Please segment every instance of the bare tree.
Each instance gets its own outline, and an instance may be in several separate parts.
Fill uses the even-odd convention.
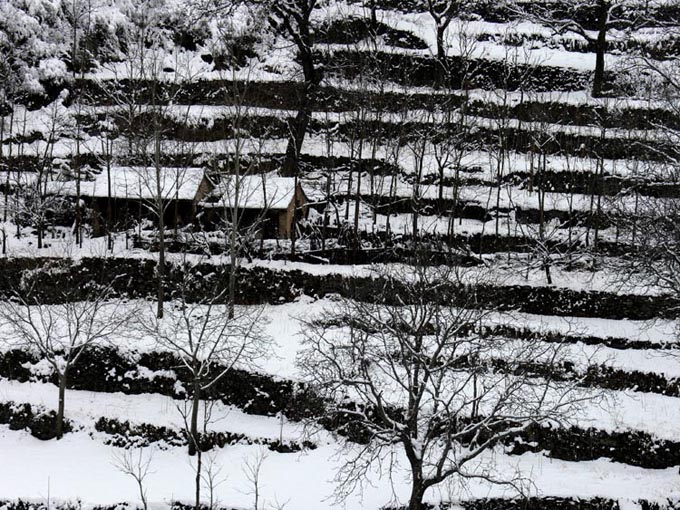
[[[16,96],[19,88],[21,78],[14,64],[16,48],[14,42],[10,40],[6,32],[2,32],[4,36],[0,36],[0,80],[1,84],[0,89],[0,169],[7,171],[3,188],[4,202],[2,221],[7,222],[8,207],[10,188],[10,172],[5,160],[5,156],[12,157],[12,147],[10,143],[9,153],[5,155],[5,137],[11,138],[13,133]]]
[[[18,155],[22,155],[26,123],[26,107],[19,106],[30,96],[45,91],[35,78],[35,72],[41,60],[50,55],[53,49],[63,49],[55,30],[55,25],[59,25],[59,20],[46,19],[51,6],[41,5],[29,6],[20,2],[1,2],[0,7],[0,156],[1,166],[16,155],[14,148],[18,144]],[[5,205],[2,218],[5,223],[8,219],[9,206],[10,172],[5,177],[4,201]],[[10,143],[6,151],[4,145],[8,138],[12,138],[16,133],[15,128],[22,115],[24,121],[22,135],[17,143]],[[21,232],[17,227],[17,237]]]
[[[291,177],[297,174],[299,157],[312,113],[312,100],[322,79],[322,73],[314,53],[314,31],[312,13],[321,4],[323,0],[236,0],[195,0],[195,9],[205,15],[216,16],[228,16],[232,14],[235,4],[246,4],[256,11],[253,17],[267,19],[274,34],[283,38],[294,46],[302,69],[303,81],[297,95],[298,112],[296,116],[289,124],[289,141],[287,146],[285,160],[281,171],[282,175]]]
[[[215,489],[225,480],[220,476],[221,468],[214,454],[209,454],[205,463],[203,457],[204,451],[199,439],[207,434],[209,427],[214,420],[213,413],[215,406],[215,401],[207,400],[203,406],[200,432],[192,433],[193,421],[193,409],[197,408],[193,404],[193,400],[186,400],[181,404],[175,405],[183,420],[185,437],[189,438],[190,447],[194,440],[197,445],[191,464],[194,471],[194,491],[195,497],[194,504],[195,510],[200,510],[201,506],[202,491],[205,487],[208,491],[210,509],[216,504]]]
[[[528,157],[529,161],[529,189],[526,197],[535,196],[538,208],[537,222],[531,213],[534,209],[531,200],[517,206],[511,194],[509,194],[509,202],[515,213],[516,225],[522,235],[528,240],[530,253],[527,263],[526,279],[528,279],[530,271],[535,266],[544,271],[548,285],[552,285],[553,281],[551,269],[558,256],[562,255],[561,228],[570,223],[571,217],[564,224],[561,220],[551,221],[546,214],[550,212],[546,207],[557,206],[554,196],[549,192],[548,171],[548,157],[550,153],[550,146],[557,143],[557,139],[547,117],[539,114],[528,128],[530,145]],[[529,213],[529,218],[520,218],[522,212]],[[567,200],[573,200],[573,195],[569,193]]]
[[[244,461],[242,470],[250,486],[246,494],[252,495],[253,499],[253,510],[260,510],[264,507],[264,503],[262,500],[262,493],[261,473],[263,465],[267,458],[267,452],[260,450],[255,454]]]
[[[168,98],[164,96],[168,88],[163,86],[164,52],[161,14],[157,0],[145,0],[127,8],[126,14],[130,22],[126,32],[126,52],[122,65],[111,65],[110,69],[115,79],[99,82],[100,88],[112,104],[111,112],[121,134],[119,156],[154,169],[149,175],[147,186],[157,200],[150,200],[148,206],[157,219],[158,240],[157,287],[157,315],[162,316],[165,297],[165,212],[169,202],[163,192],[168,193],[163,187],[165,180],[162,176],[162,141],[164,134],[164,113]],[[106,166],[110,204],[112,179],[109,160]],[[140,204],[139,217],[140,224],[143,212]],[[141,189],[136,198],[141,199]],[[124,90],[121,83],[128,83]]]
[[[217,456],[213,454],[209,454],[202,474],[202,482],[204,487],[208,493],[208,508],[211,510],[217,509],[219,502],[216,495],[218,487],[226,481],[227,476],[222,474],[222,467],[217,460]]]
[[[268,212],[276,200],[280,201],[283,189],[278,189],[276,177],[254,173],[259,156],[256,152],[250,153],[245,168],[241,168],[240,152],[235,152],[238,162],[221,175],[217,189],[220,196],[217,204],[223,213],[219,219],[218,224],[225,234],[229,256],[228,307],[228,317],[233,318],[235,311],[235,302],[238,274],[243,257],[250,257],[250,243],[258,235],[263,243],[268,231]]]
[[[59,99],[48,106],[42,127],[45,132],[45,140],[34,143],[32,148],[36,163],[36,171],[33,179],[27,179],[20,169],[13,173],[15,188],[13,204],[7,204],[8,211],[12,212],[17,229],[17,238],[19,238],[22,226],[30,225],[35,228],[37,235],[37,249],[43,248],[45,232],[51,220],[68,209],[67,200],[62,192],[68,191],[68,183],[55,181],[58,171],[53,154],[55,145],[65,134],[68,122],[64,102],[66,95],[62,94]],[[26,115],[24,110],[24,130],[26,123]]]
[[[490,168],[495,185],[495,197],[493,197],[494,188],[490,187],[486,205],[489,211],[493,198],[494,203],[493,207],[495,211],[494,232],[497,238],[500,234],[501,202],[503,188],[507,188],[506,177],[512,172],[510,155],[512,135],[514,128],[512,115],[513,87],[519,84],[520,92],[520,103],[524,102],[526,89],[531,87],[531,78],[539,62],[531,57],[527,48],[512,48],[506,47],[503,71],[496,79],[500,82],[499,87],[493,92],[494,96],[495,115],[491,122],[492,133],[490,142],[487,147]],[[506,35],[515,33],[516,27],[511,25],[506,31]],[[523,128],[520,121],[517,131]],[[530,61],[532,65],[521,65]]]
[[[107,238],[107,247],[109,251],[113,251],[114,245],[114,231],[117,227],[114,224],[114,196],[113,181],[114,177],[112,174],[114,159],[116,155],[116,143],[120,135],[119,127],[115,124],[115,113],[108,108],[95,123],[90,127],[96,134],[94,146],[87,147],[92,155],[97,158],[97,161],[102,168],[102,172],[106,172],[106,210],[103,214],[104,218],[99,217],[93,218],[95,222],[103,221]],[[92,116],[97,115],[96,107],[93,107]]]
[[[148,501],[147,490],[145,483],[148,476],[153,473],[151,466],[153,459],[153,454],[141,448],[134,449],[136,450],[128,449],[123,450],[120,452],[114,452],[112,463],[116,469],[126,476],[132,477],[137,485],[143,510],[148,510]]]
[[[234,368],[254,366],[258,360],[268,352],[269,340],[263,331],[263,309],[259,307],[237,307],[232,318],[227,314],[222,304],[226,301],[226,289],[218,290],[217,283],[207,285],[202,277],[195,274],[191,266],[185,262],[183,269],[183,278],[179,285],[176,300],[169,303],[166,316],[149,321],[145,319],[140,326],[154,337],[160,347],[170,351],[179,358],[182,368],[188,372],[191,384],[187,397],[190,401],[189,436],[189,454],[194,455],[200,447],[200,435],[199,420],[201,400],[208,391]],[[203,288],[199,296],[196,291],[200,284]]]
[[[613,29],[624,29],[629,31],[643,26],[648,21],[647,12],[650,1],[631,2],[627,0],[569,0],[558,5],[551,2],[542,3],[534,2],[527,2],[528,9],[520,10],[523,15],[527,15],[537,22],[550,27],[557,34],[571,33],[580,36],[590,45],[594,46],[596,59],[593,78],[592,97],[601,97],[605,91],[605,56],[608,46],[608,34]]]
[[[208,281],[195,273],[195,269],[185,260],[181,269],[182,275],[174,300],[168,302],[163,318],[152,314],[139,320],[140,328],[155,339],[159,347],[170,352],[178,358],[181,368],[187,372],[190,383],[183,405],[178,406],[178,411],[184,420],[189,456],[195,456],[195,506],[200,509],[202,488],[206,485],[214,502],[214,487],[220,483],[218,466],[212,466],[212,472],[205,472],[203,462],[203,440],[213,419],[213,404],[210,393],[219,381],[230,374],[234,368],[252,368],[269,352],[270,340],[263,332],[263,309],[259,307],[236,307],[233,317],[228,314],[227,295],[228,289],[222,287],[218,281]]]
[[[427,490],[451,479],[483,479],[493,483],[516,484],[519,479],[496,471],[492,461],[482,455],[505,438],[520,433],[532,424],[565,421],[586,396],[577,389],[578,381],[563,381],[558,376],[562,345],[491,338],[475,333],[485,314],[476,301],[474,286],[464,287],[461,282],[473,283],[475,278],[452,267],[428,268],[418,264],[401,272],[392,270],[380,273],[382,285],[370,303],[344,299],[306,325],[304,348],[299,357],[299,364],[309,380],[329,401],[328,416],[340,425],[349,424],[344,433],[355,433],[354,439],[363,444],[347,448],[347,461],[338,473],[337,497],[343,498],[360,486],[367,472],[379,463],[391,464],[405,458],[411,477],[410,510],[421,510]],[[529,366],[542,362],[542,376],[538,378]],[[458,306],[447,305],[454,297]]]
[[[426,173],[430,170],[429,165],[432,159],[431,156],[432,147],[431,141],[432,112],[426,110],[412,125],[410,134],[407,138],[406,147],[413,161],[412,175],[410,176],[412,180],[411,199],[412,231],[414,246],[417,246],[421,234],[419,230],[419,219],[422,207],[422,199],[426,191],[423,183],[423,179]]]
[[[447,32],[453,20],[468,12],[475,2],[468,0],[427,0],[426,4],[427,10],[435,25],[436,37],[436,56],[439,67],[438,72],[437,86],[446,86],[446,82],[450,77],[450,68],[448,58],[448,51]]]
[[[81,151],[83,140],[83,130],[84,112],[83,97],[81,88],[87,64],[87,53],[81,46],[81,39],[89,34],[92,23],[93,8],[92,0],[72,0],[61,5],[71,29],[71,50],[70,55],[72,79],[73,83],[72,90],[72,132],[70,137],[73,141],[75,146],[71,157],[71,168],[76,180],[75,209],[75,242],[82,248],[83,224],[83,214],[81,200]]]
[[[0,319],[7,329],[7,341],[23,347],[35,353],[48,364],[57,380],[59,396],[55,433],[59,440],[63,434],[65,399],[71,369],[87,349],[106,341],[113,335],[122,334],[133,312],[133,307],[125,301],[114,296],[113,282],[103,285],[92,282],[83,286],[73,285],[57,291],[54,304],[47,303],[40,287],[39,272],[26,276],[19,287],[11,290],[11,298],[0,305]],[[52,271],[61,270],[57,265]]]
[[[320,0],[262,0],[271,13],[270,18],[272,26],[287,38],[296,46],[298,55],[302,68],[304,81],[298,99],[298,111],[296,117],[290,126],[290,134],[289,141],[286,151],[286,157],[281,173],[285,176],[296,176],[298,172],[298,163],[303,143],[312,113],[312,100],[322,79],[322,73],[318,66],[314,52],[314,32],[312,22],[312,14],[315,8],[320,4]]]

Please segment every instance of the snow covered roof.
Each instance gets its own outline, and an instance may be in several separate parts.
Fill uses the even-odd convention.
[[[112,167],[110,172],[111,180],[111,197],[121,199],[152,199],[156,197],[157,187],[156,170],[151,167]],[[164,167],[161,169],[160,182],[162,196],[166,199],[193,200],[197,199],[201,184],[206,175],[203,168],[186,168]],[[106,171],[102,171],[93,181],[81,181],[80,195],[96,198],[108,198],[108,176]],[[66,182],[55,182],[49,184],[48,189],[52,189],[56,193],[70,195],[76,195],[75,181]]]
[[[295,178],[254,175],[251,176],[228,176],[217,186],[212,195],[212,201],[203,204],[207,207],[233,207],[235,202],[240,209],[260,209],[283,210],[288,208],[295,196]]]

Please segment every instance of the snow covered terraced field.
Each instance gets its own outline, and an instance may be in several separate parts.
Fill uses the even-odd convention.
[[[0,8],[0,510],[169,508],[277,510],[462,508],[469,510],[672,510],[680,507],[680,340],[678,333],[680,189],[680,4],[675,0],[407,0],[87,0],[6,0]]]

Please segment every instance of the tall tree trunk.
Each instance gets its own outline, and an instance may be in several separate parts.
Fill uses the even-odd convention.
[[[82,248],[82,220],[81,197],[81,179],[80,156],[80,139],[79,127],[76,142],[76,155],[74,159],[76,174],[76,220],[76,242],[79,247]]]
[[[499,235],[500,213],[500,200],[504,167],[505,157],[505,153],[504,149],[501,149],[500,159],[499,159],[497,167],[497,184],[496,188],[495,215],[495,236],[498,237]]]
[[[165,264],[165,238],[164,207],[163,192],[161,184],[160,150],[160,135],[157,133],[155,143],[155,163],[156,185],[156,201],[158,220],[159,248],[159,255],[157,267],[157,318],[163,318],[164,312],[164,294]]]
[[[113,215],[113,211],[111,181],[111,163],[110,156],[107,156],[106,166],[107,180],[107,228],[108,247],[110,251],[113,251],[113,245],[112,230],[113,220],[112,222]],[[108,146],[108,142],[106,142]]]
[[[37,245],[38,249],[42,249],[43,247],[43,223],[40,219],[37,223]]]
[[[164,293],[165,263],[165,248],[163,219],[161,215],[159,222],[159,256],[157,268],[157,318],[163,318],[164,314]]]
[[[235,313],[235,293],[238,265],[238,229],[239,223],[238,210],[238,206],[240,199],[240,177],[237,173],[236,177],[236,183],[235,194],[233,198],[233,203],[230,209],[231,218],[229,236],[229,253],[230,257],[229,266],[228,293],[228,320],[234,319]]]
[[[76,175],[76,195],[75,228],[76,244],[82,248],[82,227],[81,192],[80,146],[80,103],[80,92],[77,84],[74,89],[77,112],[76,120],[76,153],[73,159]],[[77,12],[77,0],[72,0],[72,14],[73,18],[72,23],[72,76],[75,83],[77,83],[76,77],[78,69],[80,66],[78,48],[78,23],[79,15]]]
[[[291,252],[291,256],[295,256],[296,252],[297,230],[297,213],[299,205],[297,192],[298,182],[298,178],[296,174],[294,181],[294,192],[293,205],[292,218],[290,228]]]
[[[321,246],[322,252],[322,256],[325,256],[326,252],[326,242],[328,233],[329,219],[329,214],[331,186],[331,175],[332,169],[329,167],[328,172],[326,179],[326,187],[325,191],[326,199],[326,203],[324,209],[323,220]]]
[[[439,24],[436,28],[437,61],[436,86],[438,88],[446,86],[449,78],[447,57],[446,56],[446,48],[444,38],[448,24]]]
[[[376,0],[371,0],[369,1],[370,11],[370,20],[372,28],[375,30],[377,26],[377,11]]]
[[[354,226],[355,245],[354,250],[358,249],[360,245],[359,224],[359,218],[361,210],[361,190],[363,166],[362,164],[363,150],[363,133],[360,133],[357,159],[356,157],[357,165],[357,183],[355,195]],[[364,120],[359,118],[359,122],[363,124]]]
[[[350,199],[352,195],[353,177],[353,168],[354,166],[350,163],[349,167],[347,187],[347,191],[345,199],[345,207],[344,216],[345,222],[349,222]],[[350,152],[351,154],[353,149],[350,144]]]
[[[7,221],[7,213],[9,198],[10,176],[10,170],[8,165],[7,167],[7,172],[4,193],[3,223]],[[3,109],[3,113],[0,117],[0,168],[4,167],[4,157],[3,148],[4,142],[5,120],[6,116]],[[0,104],[0,108],[5,108],[4,101]]]
[[[306,93],[302,99],[302,104],[293,122],[289,127],[290,131],[284,163],[280,174],[285,177],[292,177],[297,175],[299,161],[299,157],[311,116],[311,110],[308,103],[309,101]]]
[[[228,288],[228,319],[233,319],[235,315],[235,292],[237,271],[238,267],[237,258],[238,255],[236,242],[237,244],[236,233],[237,225],[235,222],[232,226],[230,236],[230,245],[229,249],[230,253],[230,262]]]
[[[598,9],[598,35],[596,41],[596,59],[593,83],[592,97],[602,97],[603,93],[605,76],[605,57],[607,46],[608,16],[609,1],[601,0]]]
[[[423,500],[425,489],[422,479],[419,474],[413,473],[412,478],[412,487],[410,496],[409,501],[408,510],[423,510]]]
[[[298,112],[291,126],[285,160],[281,172],[282,176],[291,177],[297,175],[299,157],[309,123],[311,119],[312,109],[311,101],[321,78],[320,74],[315,68],[312,50],[313,44],[311,35],[307,26],[299,29],[305,34],[301,37],[302,46],[298,45],[300,59],[305,80],[298,106]]]

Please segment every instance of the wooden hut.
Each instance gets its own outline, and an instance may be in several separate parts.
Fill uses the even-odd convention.
[[[295,178],[277,177],[262,175],[247,175],[245,176],[227,176],[215,188],[209,199],[201,204],[205,211],[208,222],[214,226],[219,222],[231,218],[234,208],[238,213],[240,228],[256,227],[261,237],[270,238],[290,239],[296,220],[308,217],[309,201],[300,184]]]
[[[214,186],[202,168],[162,167],[158,180],[156,169],[152,167],[112,167],[110,172],[103,171],[92,181],[80,181],[80,198],[93,212],[92,224],[96,233],[102,233],[110,215],[111,226],[126,227],[142,219],[156,220],[155,214],[159,198],[164,202],[164,223],[170,227],[185,225],[196,221],[199,203],[211,192]],[[70,180],[67,187],[63,182],[59,184],[57,193],[76,197],[76,183]]]

